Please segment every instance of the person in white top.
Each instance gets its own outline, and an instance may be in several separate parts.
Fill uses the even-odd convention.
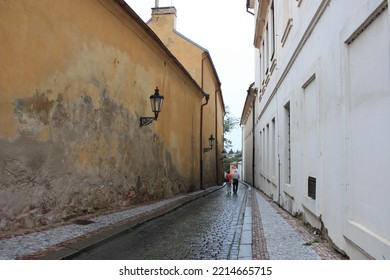
[[[239,174],[237,170],[236,169],[232,176],[233,182],[233,193],[237,193],[238,187],[238,182],[240,178]]]

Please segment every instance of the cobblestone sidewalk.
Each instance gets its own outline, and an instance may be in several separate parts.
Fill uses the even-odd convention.
[[[252,194],[249,196],[253,211],[253,230],[254,234],[253,243],[253,259],[282,259],[286,260],[290,259],[297,260],[311,259],[334,260],[346,260],[348,258],[337,252],[328,241],[317,235],[301,222],[301,220],[295,217],[280,207],[268,197],[261,192],[252,188]]]

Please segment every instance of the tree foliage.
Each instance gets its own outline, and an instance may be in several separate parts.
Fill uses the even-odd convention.
[[[225,134],[230,132],[232,130],[238,125],[239,121],[239,119],[231,115],[230,109],[227,105],[225,109],[224,124],[224,132]]]
[[[225,157],[223,160],[224,171],[227,172],[230,170],[230,164],[234,162],[237,162],[241,161],[241,157],[234,156],[232,157]]]
[[[224,146],[225,150],[226,150],[232,147],[232,141],[228,139],[227,140],[226,134],[232,131],[239,123],[239,119],[231,115],[230,109],[227,105],[225,109],[224,124]]]
[[[232,149],[233,145],[232,146],[232,141],[227,138],[227,134],[233,130],[239,123],[239,119],[231,115],[231,113],[229,107],[226,107],[225,115],[224,120],[224,148],[226,152],[223,162],[225,172],[229,171],[230,169],[230,164],[233,162],[242,160],[241,159],[241,157],[233,156],[234,153]]]

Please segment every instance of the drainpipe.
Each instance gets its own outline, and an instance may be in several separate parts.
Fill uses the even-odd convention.
[[[253,87],[255,83],[254,81],[249,87],[247,91],[249,98],[253,93],[252,98],[252,145],[252,186],[255,187],[255,154],[256,150],[255,139],[255,133],[256,109],[255,111],[256,105],[256,100],[257,90],[253,88]]]
[[[252,121],[253,119],[253,142],[252,147],[253,145],[252,165],[252,177],[253,187],[255,187],[255,159],[256,151],[255,138],[256,140],[255,133],[255,126],[256,116],[255,112],[256,104],[256,98],[255,93],[252,99],[253,105]],[[253,84],[252,85],[253,87]]]
[[[200,181],[201,189],[206,189],[204,188],[203,175],[203,142],[202,144],[203,136],[203,107],[207,105],[209,100],[210,95],[204,93],[205,95],[206,101],[207,102],[201,105],[200,122]]]
[[[204,179],[203,166],[203,118],[203,107],[207,105],[209,100],[210,95],[205,93],[203,89],[204,89],[204,61],[207,57],[207,54],[206,56],[202,58],[201,65],[201,88],[206,99],[206,103],[205,103],[201,105],[200,120],[200,168],[200,183],[201,189],[205,189],[203,179]]]
[[[216,183],[219,184],[219,157],[218,142],[219,144],[218,138],[219,134],[218,133],[218,110],[217,101],[218,97],[217,93],[221,91],[220,90],[221,83],[218,83],[218,87],[216,91],[215,92],[215,137],[216,141],[215,146],[215,150],[216,168]]]

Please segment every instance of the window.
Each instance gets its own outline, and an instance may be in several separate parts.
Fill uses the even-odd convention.
[[[278,27],[283,29],[278,31],[280,35],[281,34],[282,34],[281,39],[281,46],[283,47],[285,44],[290,33],[293,23],[293,21],[290,6],[290,2],[292,1],[283,1],[282,9],[281,14],[281,25]]]
[[[316,178],[312,177],[309,176],[308,179],[308,196],[313,199],[315,200],[316,198]]]
[[[259,66],[260,70],[259,72],[260,78],[260,84],[262,84],[264,75],[263,64],[263,59],[262,61],[263,57],[261,49],[260,52]],[[261,99],[259,96],[259,103]]]
[[[263,40],[261,52],[262,62],[261,60],[262,64],[262,72],[261,70],[262,78],[262,84],[264,84],[265,77],[267,69],[266,63],[267,59],[265,55],[265,44]]]
[[[287,184],[291,184],[291,138],[290,133],[291,128],[290,119],[290,102],[289,102],[284,106],[285,110],[285,160],[285,165],[284,163],[285,169],[285,181]]]
[[[266,68],[265,66],[266,72],[267,75],[269,71],[269,68],[270,55],[269,42],[269,26],[267,23],[266,28],[266,30],[264,38],[264,42],[263,47],[265,47],[265,62]]]
[[[265,174],[266,170],[265,172],[266,160],[266,141],[265,128],[263,128],[263,132],[262,136],[263,134],[262,148],[263,150],[262,167],[263,174]]]
[[[266,127],[266,175],[269,176],[270,170],[270,135],[269,137],[270,133],[269,124],[267,124]]]
[[[259,139],[260,143],[260,150],[259,148],[260,152],[259,160],[260,162],[260,172],[262,171],[263,167],[263,154],[264,156],[263,151],[263,135],[262,131],[260,131],[260,135]]]
[[[273,1],[271,5],[270,18],[270,48],[271,56],[270,58],[271,62],[274,58],[275,52],[275,18],[274,7],[274,3]]]
[[[276,137],[276,125],[275,118],[273,118],[271,124],[271,136],[270,134],[271,140],[271,164],[271,172],[270,172],[272,176],[276,176]]]

